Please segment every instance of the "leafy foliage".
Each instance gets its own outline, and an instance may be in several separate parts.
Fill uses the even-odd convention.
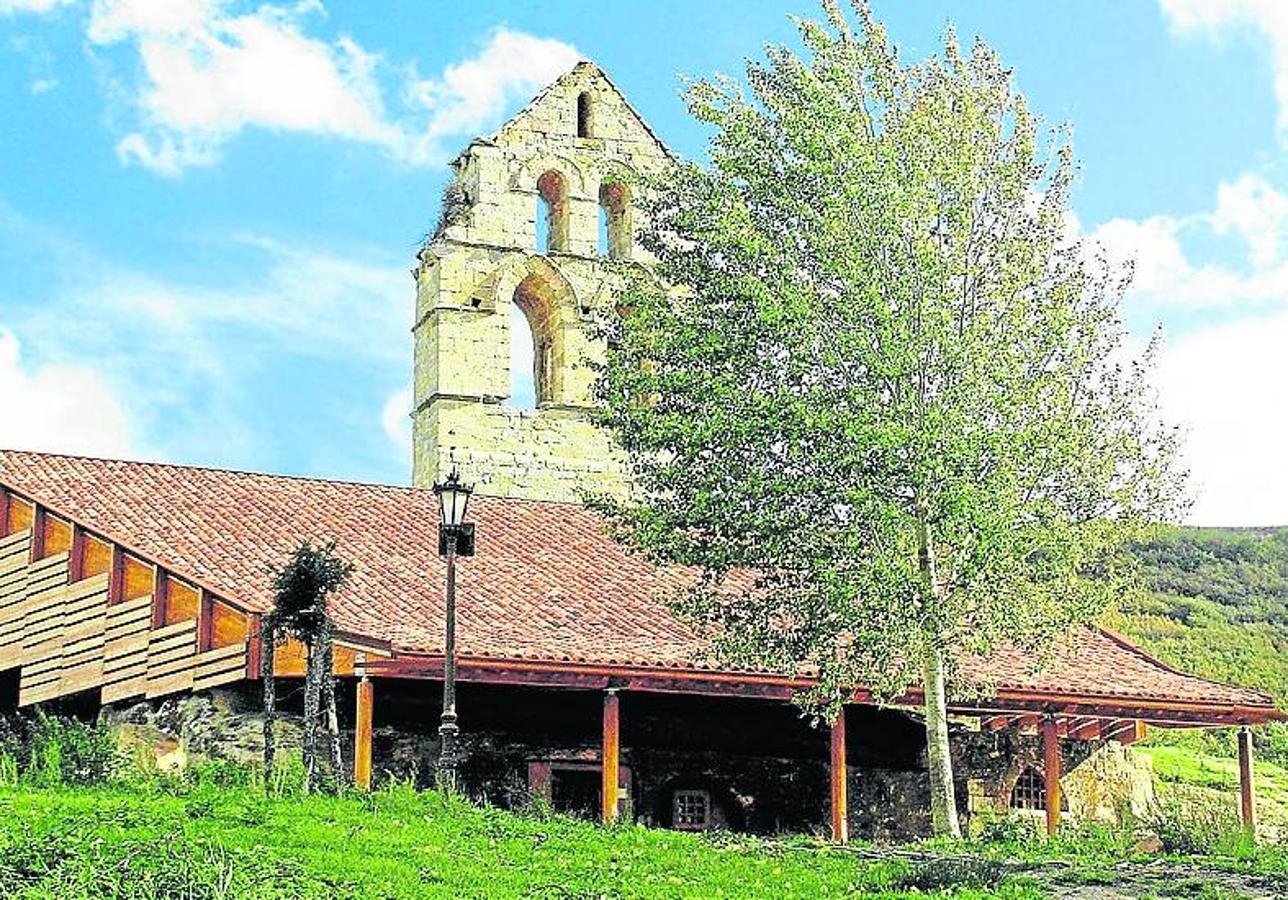
[[[950,815],[944,672],[961,651],[987,653],[1001,641],[1037,649],[1064,628],[1097,615],[1124,590],[1131,572],[1122,545],[1179,508],[1183,479],[1175,464],[1176,432],[1160,424],[1146,379],[1154,350],[1130,361],[1118,307],[1125,280],[1079,242],[1069,225],[1069,195],[1075,171],[1067,138],[1046,138],[995,52],[979,42],[965,55],[950,30],[942,56],[904,66],[865,3],[855,0],[856,31],[834,1],[825,0],[826,23],[800,22],[806,58],[781,45],[747,68],[748,93],[731,81],[699,81],[687,93],[691,115],[714,128],[709,165],[681,163],[649,185],[641,241],[658,262],[650,274],[622,265],[624,315],[605,324],[609,350],[599,378],[600,419],[630,456],[638,490],[628,501],[600,500],[623,537],[661,561],[696,566],[705,576],[680,609],[712,633],[727,664],[819,674],[815,701],[833,703],[858,682],[887,697],[923,683],[936,824]]]
[[[326,609],[327,599],[344,585],[352,573],[354,567],[335,555],[336,541],[331,541],[316,547],[306,541],[296,549],[287,563],[273,573],[274,608],[272,614],[275,625],[287,634],[305,642],[311,642],[329,620]]]
[[[288,635],[299,640],[307,647],[306,664],[303,755],[305,772],[304,785],[306,792],[314,786],[318,778],[316,737],[320,714],[325,713],[326,732],[331,752],[332,782],[337,786],[345,781],[336,705],[333,648],[334,626],[327,608],[328,598],[342,588],[352,574],[353,566],[335,555],[336,541],[332,541],[316,548],[306,541],[296,549],[288,562],[274,573],[274,607],[262,623],[262,639],[265,650],[262,661],[264,708],[264,770],[266,781],[274,778],[276,694],[274,663],[276,644]]]
[[[34,716],[20,716],[10,719],[0,718],[0,782],[37,784],[50,787],[64,785],[91,785],[103,782],[115,772],[120,761],[115,741],[107,729],[99,725],[54,715],[38,710]]]
[[[1288,528],[1264,529],[1170,528],[1135,547],[1149,591],[1131,595],[1123,608],[1106,620],[1171,665],[1202,676],[1262,689],[1272,695],[1281,707],[1288,705]],[[1233,733],[1228,730],[1206,733],[1160,732],[1153,740],[1175,744],[1198,744],[1227,756],[1233,752]],[[1258,753],[1288,764],[1288,727],[1276,723],[1257,731]]]

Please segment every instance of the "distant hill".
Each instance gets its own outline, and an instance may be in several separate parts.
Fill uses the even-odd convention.
[[[1136,549],[1149,590],[1127,601],[1122,610],[1106,619],[1106,624],[1127,634],[1164,661],[1194,674],[1262,689],[1274,696],[1281,708],[1288,709],[1288,527],[1256,529],[1174,527]],[[1260,752],[1288,763],[1288,726],[1270,726],[1259,735]],[[1165,733],[1158,739],[1167,743],[1186,743],[1195,739]],[[1229,732],[1223,738],[1204,737],[1209,749],[1228,744]]]

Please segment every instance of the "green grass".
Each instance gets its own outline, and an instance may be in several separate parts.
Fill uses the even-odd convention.
[[[413,897],[654,898],[913,896],[921,889],[942,897],[1043,897],[1036,886],[1003,878],[999,867],[934,868],[904,860],[873,860],[807,840],[771,842],[736,837],[708,838],[630,826],[606,830],[565,817],[512,814],[397,788],[370,796],[267,797],[258,789],[203,786],[175,791],[145,787],[106,786],[86,788],[0,788],[0,897],[30,898],[151,897],[300,897],[409,898]]]
[[[1187,746],[1138,746],[1137,751],[1151,760],[1156,777],[1164,790],[1169,785],[1176,784],[1211,789],[1227,796],[1233,808],[1239,788],[1238,760],[1228,755],[1216,755]],[[1288,823],[1288,769],[1269,761],[1257,760],[1254,767],[1258,809],[1263,817],[1275,822]]]

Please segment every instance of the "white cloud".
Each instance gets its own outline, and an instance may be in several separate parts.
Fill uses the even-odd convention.
[[[95,0],[89,27],[89,40],[98,45],[128,43],[137,49],[143,75],[135,88],[139,126],[118,143],[119,157],[167,175],[218,161],[223,146],[246,127],[336,137],[381,147],[396,158],[415,164],[440,164],[445,139],[471,134],[494,122],[515,97],[525,96],[573,65],[578,55],[570,45],[506,29],[495,30],[476,57],[448,67],[440,77],[426,80],[402,70],[401,116],[391,116],[386,109],[380,75],[396,71],[348,37],[327,42],[304,32],[307,16],[322,9],[320,2],[283,6],[265,5],[243,14],[234,13],[223,0]]]
[[[1284,400],[1288,374],[1288,197],[1258,175],[1249,173],[1218,187],[1212,209],[1181,217],[1156,216],[1140,220],[1117,219],[1100,226],[1090,236],[1120,260],[1135,259],[1136,273],[1127,304],[1184,322],[1187,311],[1218,310],[1223,323],[1193,329],[1170,339],[1162,354],[1156,381],[1166,418],[1186,428],[1186,453],[1193,471],[1196,503],[1190,519],[1197,524],[1256,525],[1288,523],[1288,483],[1278,449],[1288,443],[1288,405]],[[1198,261],[1194,246],[1209,249],[1218,238],[1235,239],[1238,248],[1221,248],[1221,262]]]
[[[0,0],[0,15],[22,13],[47,13],[57,7],[69,4],[73,0]]]
[[[1238,29],[1252,29],[1262,34],[1270,43],[1274,73],[1274,88],[1279,107],[1278,126],[1281,138],[1288,142],[1288,4],[1281,0],[1160,0],[1160,7],[1174,30],[1183,35],[1199,35],[1214,39]]]
[[[0,399],[0,447],[118,457],[134,456],[133,424],[125,409],[98,373],[87,367],[75,365],[51,365],[32,370],[23,366],[18,338],[13,332],[0,327]]]
[[[557,40],[540,38],[501,27],[494,31],[478,56],[449,67],[436,79],[415,79],[406,87],[409,100],[428,111],[431,117],[413,146],[412,157],[424,161],[432,161],[441,155],[441,141],[454,136],[479,134],[497,121],[509,103],[528,97],[574,65],[579,57],[574,47]]]
[[[1218,188],[1213,210],[1183,217],[1156,216],[1141,220],[1114,219],[1096,228],[1089,237],[1103,246],[1111,258],[1120,262],[1134,261],[1133,302],[1151,306],[1217,307],[1288,300],[1288,254],[1284,253],[1288,229],[1288,198],[1258,175],[1247,174]],[[1233,236],[1245,246],[1246,265],[1195,261],[1185,248],[1186,237]]]
[[[1250,318],[1196,332],[1165,348],[1156,377],[1164,413],[1187,430],[1185,452],[1192,468],[1196,503],[1189,520],[1193,523],[1211,525],[1280,525],[1288,523],[1288,485],[1282,448],[1288,445],[1288,420],[1285,396],[1288,374],[1288,313],[1280,312],[1270,316]]]
[[[389,396],[382,409],[381,422],[386,435],[402,454],[404,459],[410,459],[412,454],[412,427],[410,417],[412,401],[412,391],[410,387],[404,387]]]

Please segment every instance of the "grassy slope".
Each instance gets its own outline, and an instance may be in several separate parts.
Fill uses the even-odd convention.
[[[777,844],[730,838],[723,842],[636,827],[606,830],[566,818],[523,817],[396,789],[371,796],[268,799],[254,789],[205,787],[177,796],[161,789],[102,788],[0,789],[0,897],[60,898],[97,897],[390,897],[659,897],[776,897],[901,896],[921,878],[908,862],[870,860],[803,841]],[[949,896],[1041,897],[1035,888],[1004,884],[994,889],[956,888]]]
[[[1203,676],[1259,688],[1273,695],[1282,707],[1288,708],[1288,528],[1268,529],[1171,528],[1138,550],[1150,591],[1129,603],[1108,622],[1172,665]],[[1161,782],[1216,789],[1232,797],[1238,786],[1231,729],[1205,733],[1179,730],[1153,732],[1147,749]],[[1275,725],[1257,730],[1259,792],[1270,819],[1288,822],[1288,727]]]

